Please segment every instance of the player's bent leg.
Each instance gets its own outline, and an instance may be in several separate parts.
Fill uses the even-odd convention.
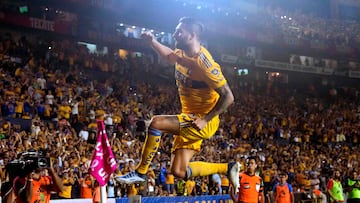
[[[218,128],[220,121],[218,117],[213,118],[202,130],[198,130],[191,125],[195,117],[193,115],[185,114],[179,114],[178,117],[180,123],[180,134],[175,136],[174,137],[173,151],[175,158],[172,169],[174,173],[181,177],[186,173],[186,178],[193,177],[201,176],[205,176],[218,173],[222,174],[226,174],[228,170],[228,166],[227,163],[218,163],[196,162],[189,162],[195,153],[200,151],[201,146],[203,139],[208,139],[215,133]],[[189,157],[182,155],[185,153],[189,153],[191,155]]]
[[[227,174],[228,168],[228,163],[214,163],[198,161],[194,161],[196,162],[190,162],[189,165],[189,169],[190,167],[192,172],[191,176],[193,177],[202,176],[206,176],[214,174]]]
[[[190,162],[188,168],[191,169],[187,171],[191,171],[191,177],[204,176],[206,176],[214,174],[222,174],[227,175],[227,176],[229,180],[236,190],[236,193],[239,186],[239,174],[241,166],[240,163],[236,162],[226,163],[216,163],[202,162],[196,161],[198,162]]]
[[[190,161],[197,151],[190,149],[178,149],[173,152],[171,164],[171,171],[174,176],[181,178],[187,179],[191,177],[204,176],[215,174],[224,174],[228,177],[230,182],[234,188],[236,193],[239,187],[239,174],[241,166],[240,162],[220,163],[196,162],[190,162]]]
[[[146,137],[146,138],[145,142],[143,146],[141,158],[136,170],[138,173],[146,175],[144,174],[146,174],[151,163],[153,159],[153,158],[158,150],[159,144],[160,146],[161,136],[162,132],[160,130],[150,127],[148,130],[148,134]]]
[[[178,119],[177,115],[157,115],[152,118],[150,123],[149,128],[152,128],[157,129],[165,133],[170,133],[176,135],[180,134],[180,123]]]
[[[142,151],[141,158],[136,170],[122,176],[116,177],[116,179],[120,182],[128,184],[142,182],[146,182],[146,174],[151,163],[157,151],[160,144],[162,132],[166,132],[177,133],[179,130],[179,122],[176,116],[167,115],[169,116],[154,116],[149,126],[145,142]]]
[[[186,179],[191,176],[191,171],[189,171],[188,165],[193,156],[195,155],[196,151],[191,149],[177,149],[172,153],[171,162],[171,166],[170,170],[173,175],[178,178],[181,178]]]

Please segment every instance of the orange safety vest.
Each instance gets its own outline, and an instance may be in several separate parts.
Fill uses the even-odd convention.
[[[291,203],[291,195],[290,190],[288,184],[289,183],[283,184],[285,185],[276,184],[275,192],[276,190],[276,203]]]

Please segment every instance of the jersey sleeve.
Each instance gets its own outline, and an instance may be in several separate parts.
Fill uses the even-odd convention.
[[[215,89],[221,87],[226,84],[226,80],[222,72],[219,64],[214,61],[208,53],[204,52],[200,52],[198,60],[198,64],[201,68],[204,74],[202,79],[205,81],[210,88]]]

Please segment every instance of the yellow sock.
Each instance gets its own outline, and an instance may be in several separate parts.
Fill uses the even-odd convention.
[[[226,174],[228,170],[228,163],[216,163],[202,162],[196,161],[198,162],[191,162],[190,161],[189,166],[191,169],[191,173],[190,177],[205,176],[211,175],[214,174]]]
[[[142,151],[142,153],[140,161],[138,166],[137,167],[137,172],[141,174],[146,174],[151,163],[158,149],[161,139],[161,131],[156,129],[149,128],[147,137],[146,138]]]

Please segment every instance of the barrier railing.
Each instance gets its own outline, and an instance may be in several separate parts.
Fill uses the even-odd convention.
[[[136,195],[129,198],[108,198],[106,203],[233,203],[229,195],[219,195],[197,196],[193,197],[183,196],[173,196],[151,197],[141,197],[140,195]],[[322,199],[318,198],[310,199],[304,196],[305,193],[295,192],[294,195],[295,199],[295,203],[321,203]],[[92,199],[62,199],[60,200],[51,200],[50,203],[92,203]],[[273,202],[272,198],[267,194],[265,203],[271,203]]]
[[[179,197],[179,196],[174,197],[170,196],[158,197],[142,197],[138,195],[136,196],[131,197],[133,198],[108,198],[108,199],[107,203],[161,203],[232,203],[232,201],[229,195],[198,196],[192,197],[183,196]],[[52,200],[49,202],[54,203],[92,203],[92,199],[70,199],[64,200]]]
[[[196,197],[181,196],[171,197],[173,196],[159,197],[145,197],[135,196],[129,200],[130,199],[126,198],[116,199],[116,203],[126,203],[130,202],[131,203],[161,203],[191,203],[232,203],[231,197],[228,195],[209,195],[205,196],[194,196]]]

